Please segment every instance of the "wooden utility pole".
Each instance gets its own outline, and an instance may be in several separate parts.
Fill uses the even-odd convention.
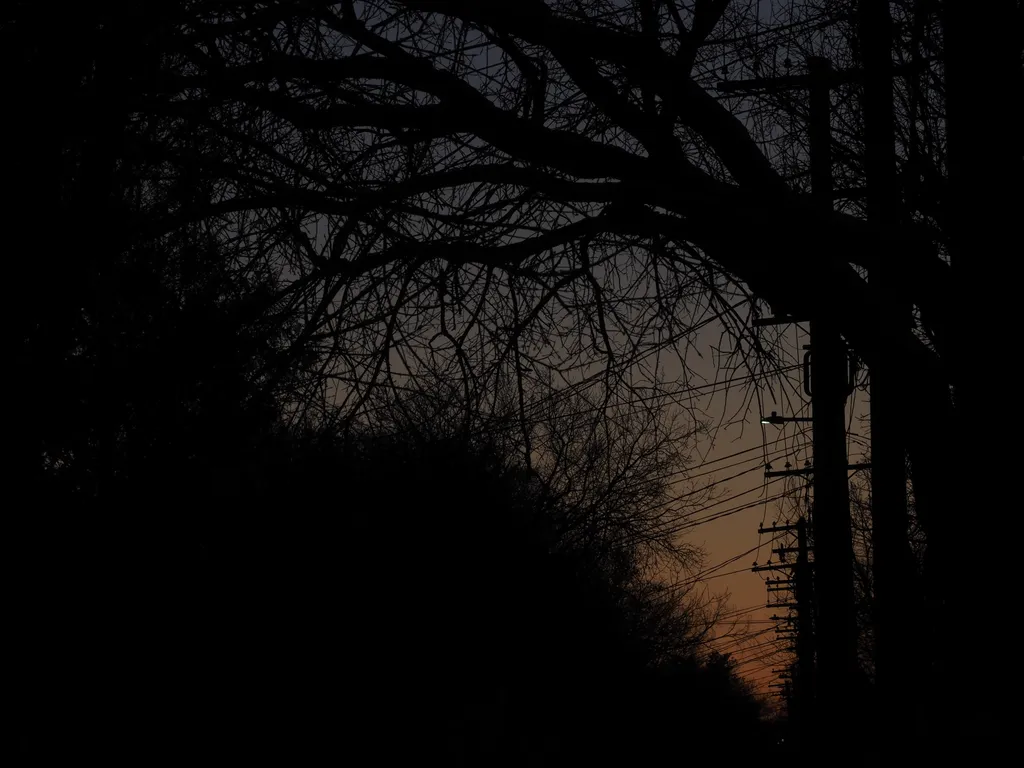
[[[943,31],[948,180],[946,232],[956,296],[950,305],[953,332],[948,364],[955,393],[955,423],[942,426],[947,436],[953,434],[954,448],[967,451],[1004,444],[1009,429],[993,377],[994,364],[1016,347],[1020,305],[998,293],[1003,280],[1014,280],[1008,260],[1019,247],[1020,210],[1024,202],[1019,182],[1024,170],[1019,130],[1024,116],[1022,58],[1022,12],[1019,0],[946,0],[938,5]],[[997,450],[986,456],[986,482],[976,482],[971,472],[951,478],[938,467],[932,467],[945,502],[931,511],[938,520],[936,538],[943,536],[946,550],[934,546],[929,532],[928,551],[940,565],[934,581],[949,584],[944,600],[951,606],[970,604],[978,617],[1003,616],[1015,597],[1018,558],[1012,534],[1020,518],[1006,502],[1005,480],[1019,471],[1015,451]],[[949,719],[936,727],[936,740],[960,728],[961,757],[977,764],[992,763],[1014,748],[1012,713],[1004,705],[1007,680],[982,668],[959,673],[956,658],[982,658],[990,651],[987,633],[978,630],[964,639],[950,636],[945,649],[947,692],[935,715]],[[964,550],[955,546],[964,513],[970,509],[986,509],[986,529],[993,532],[982,545]],[[961,562],[966,567],[952,571]]]
[[[904,412],[906,377],[899,351],[892,346],[877,349],[870,382],[872,477],[872,522],[875,664],[875,700],[871,709],[876,715],[872,730],[887,752],[901,754],[910,734],[907,719],[915,713],[910,693],[915,689],[910,637],[916,606],[913,587],[913,561],[909,543]],[[888,0],[860,0],[858,26],[863,62],[865,164],[868,220],[885,232],[900,221],[897,183],[893,100],[892,23]],[[905,277],[901,271],[901,244],[886,236],[880,244],[881,257],[868,278],[883,300],[875,321],[883,331],[877,335],[883,341],[911,330],[911,307],[897,301]]]
[[[829,296],[809,296],[810,315],[810,377],[806,383],[812,396],[813,474],[814,592],[816,611],[813,636],[816,649],[814,734],[812,743],[805,746],[812,756],[820,756],[823,744],[844,745],[842,755],[853,758],[847,746],[857,705],[858,672],[857,661],[857,638],[853,596],[853,554],[850,511],[845,406],[849,388],[849,351],[835,322],[825,318]],[[792,89],[808,89],[810,98],[809,148],[813,197],[824,210],[833,211],[833,191],[831,141],[831,88],[840,81],[825,58],[808,57],[808,74],[718,83],[719,89],[726,92]],[[837,753],[831,763],[843,763],[843,757]]]
[[[810,379],[814,465],[813,480],[813,523],[815,550],[815,595],[817,603],[816,641],[817,645],[817,690],[820,715],[820,735],[832,743],[850,727],[857,680],[856,635],[853,595],[853,556],[850,512],[845,407],[848,391],[849,361],[848,350],[835,323],[819,316],[811,320]],[[832,211],[832,177],[830,79],[832,70],[827,60],[812,56],[808,61],[810,76],[810,123],[809,128],[812,194],[822,207]],[[815,297],[814,306],[827,301],[827,297]]]

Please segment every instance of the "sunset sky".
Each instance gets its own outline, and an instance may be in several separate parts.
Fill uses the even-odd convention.
[[[700,409],[712,428],[698,440],[689,477],[699,484],[714,484],[715,499],[695,513],[696,520],[721,514],[720,518],[700,522],[685,534],[687,542],[703,547],[707,557],[701,572],[706,588],[715,593],[729,592],[730,611],[735,612],[736,634],[750,633],[746,641],[727,636],[715,644],[742,662],[743,672],[763,690],[777,678],[770,670],[784,666],[765,657],[775,636],[771,614],[786,615],[786,611],[765,608],[768,598],[763,579],[772,574],[751,572],[751,565],[768,563],[772,548],[793,542],[771,542],[771,535],[758,536],[758,526],[795,519],[794,513],[803,503],[806,481],[801,477],[765,479],[764,472],[765,457],[780,471],[788,461],[795,469],[812,460],[810,424],[761,425],[760,417],[775,411],[781,416],[811,416],[809,401],[802,389],[802,370],[794,364],[803,357],[803,345],[808,343],[807,325],[781,327],[776,347],[783,368],[797,367],[787,373],[753,380],[748,372],[717,370],[712,348],[720,343],[719,333],[711,329],[699,335],[687,359],[692,373],[705,378],[705,383],[694,379],[695,395],[692,406]],[[858,388],[847,402],[848,430],[847,451],[850,463],[864,462],[869,451],[866,391]],[[727,385],[714,385],[715,380],[739,379]],[[857,380],[863,384],[863,371]]]

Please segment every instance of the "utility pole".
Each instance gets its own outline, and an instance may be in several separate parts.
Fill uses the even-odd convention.
[[[797,694],[802,702],[804,710],[801,714],[801,725],[813,730],[813,704],[815,697],[815,683],[813,609],[813,584],[810,561],[808,556],[809,548],[806,519],[802,515],[797,521],[798,553],[796,566],[794,570],[795,594],[797,605]]]
[[[815,729],[812,743],[805,745],[811,757],[820,758],[823,744],[835,745],[845,751],[831,756],[833,765],[853,756],[846,746],[856,705],[858,677],[856,635],[853,594],[853,554],[849,498],[845,408],[850,382],[849,352],[836,324],[821,310],[828,301],[827,296],[809,296],[810,326],[809,376],[804,385],[811,397],[814,465],[813,474],[814,596],[816,611],[813,636],[816,650],[815,699]],[[837,77],[826,58],[808,57],[808,74],[718,83],[719,90],[730,92],[750,92],[799,88],[808,90],[810,105],[809,127],[812,197],[823,210],[833,211],[833,190],[831,144],[831,87],[850,76]]]
[[[795,532],[797,537],[796,556],[795,564],[782,561],[777,564],[753,567],[753,571],[768,571],[791,570],[791,578],[769,582],[767,587],[769,594],[790,588],[792,592],[792,604],[795,608],[796,616],[787,618],[772,615],[773,619],[788,621],[795,624],[796,661],[792,680],[794,684],[787,697],[790,717],[800,744],[805,745],[813,738],[815,705],[815,656],[812,566],[809,556],[810,549],[806,519],[801,515],[795,524],[777,525],[759,529],[759,534],[787,532]],[[779,551],[783,553],[793,550],[787,546]]]
[[[1006,439],[1007,423],[992,412],[995,401],[991,363],[1016,347],[1013,335],[1019,323],[1019,304],[1001,298],[991,289],[1006,275],[1007,245],[1019,240],[1020,214],[1023,198],[1019,184],[1005,184],[1024,175],[1019,129],[1024,116],[1020,1],[990,0],[984,3],[946,0],[938,5],[943,34],[948,177],[946,234],[952,273],[957,292],[948,362],[955,393],[955,418],[943,428],[962,447],[998,445]],[[929,557],[937,549],[938,579],[950,585],[944,603],[950,606],[970,604],[978,616],[1000,616],[1015,597],[1018,558],[1015,539],[1004,532],[1013,530],[1019,517],[1005,501],[1005,486],[998,482],[975,482],[970,472],[950,479],[934,468],[945,494],[933,511],[935,538],[942,538],[946,548],[933,547],[929,531]],[[963,638],[944,638],[942,673],[950,690],[935,695],[940,732],[963,731],[955,740],[965,758],[982,765],[1013,749],[1013,717],[1004,707],[1006,679],[979,670],[959,675],[955,656],[981,658],[988,652],[986,632],[974,632]],[[965,509],[986,509],[986,527],[995,533],[984,546],[958,551],[955,543]],[[1019,468],[1015,451],[995,451],[986,464],[986,477],[1011,478]],[[953,565],[965,561],[964,578],[953,576]],[[977,318],[984,318],[985,332],[977,333]]]
[[[884,332],[878,335],[884,346],[877,349],[870,382],[872,477],[872,524],[875,662],[875,700],[871,709],[877,715],[871,730],[887,751],[903,756],[910,730],[905,720],[915,712],[911,694],[916,688],[910,637],[916,607],[907,505],[905,395],[907,383],[900,353],[884,341],[912,328],[911,308],[896,301],[905,276],[901,273],[899,243],[885,235],[877,267],[870,269],[869,280],[884,300],[875,321]],[[888,0],[859,0],[858,27],[863,64],[867,220],[881,225],[883,233],[899,221],[893,104],[892,20]]]
[[[813,519],[815,550],[815,594],[817,605],[816,633],[818,657],[817,691],[821,714],[822,736],[833,744],[850,725],[857,682],[856,631],[853,597],[853,556],[847,467],[845,405],[848,391],[849,353],[838,329],[833,322],[819,317],[810,319],[811,342],[810,359],[814,469],[813,478]],[[808,59],[810,77],[810,122],[809,127],[812,195],[821,207],[831,211],[833,206],[832,186],[830,77],[832,70],[827,59],[812,57]],[[812,305],[820,305],[827,297],[816,297]]]

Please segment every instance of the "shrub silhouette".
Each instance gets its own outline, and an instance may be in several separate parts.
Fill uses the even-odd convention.
[[[717,748],[726,735],[737,749],[754,746],[758,707],[722,663],[707,665],[681,651],[667,660],[658,657],[640,620],[649,609],[633,584],[617,583],[586,553],[561,547],[546,517],[552,505],[544,490],[487,449],[442,442],[419,446],[390,438],[365,438],[342,445],[321,439],[279,446],[279,459],[264,466],[264,480],[235,510],[166,516],[167,524],[75,534],[59,553],[52,535],[35,539],[36,576],[47,581],[35,617],[43,619],[44,662],[35,667],[47,690],[61,692],[58,710],[48,695],[36,695],[35,742],[44,753],[62,745],[74,753],[147,760],[157,756],[298,759],[361,755],[360,763],[437,758],[456,765],[522,765],[530,761],[597,762],[676,755],[683,739],[690,754]],[[50,721],[65,738],[45,733]]]

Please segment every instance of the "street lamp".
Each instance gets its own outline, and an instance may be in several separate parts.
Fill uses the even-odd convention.
[[[772,411],[770,416],[762,416],[760,424],[770,424],[779,425],[792,422],[812,422],[812,417],[788,417],[778,416],[776,411]]]

